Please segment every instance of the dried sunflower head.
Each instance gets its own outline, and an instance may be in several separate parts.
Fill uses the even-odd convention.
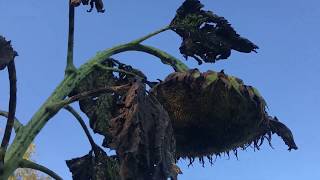
[[[200,65],[203,62],[209,62],[213,63],[218,60],[223,59],[227,59],[231,54],[231,49],[241,52],[250,53],[259,47],[247,39],[240,36],[231,26],[227,20],[223,17],[218,16],[210,11],[206,11],[202,10],[203,6],[199,0],[186,0],[178,10],[175,17],[172,21],[170,25],[171,29],[177,33],[178,35],[182,37],[183,41],[180,48],[180,51],[186,58],[190,56],[197,60]]]
[[[18,55],[16,51],[12,48],[11,43],[11,41],[7,41],[4,37],[0,35],[0,70],[3,70],[10,62],[14,60],[15,56],[17,56]]]
[[[91,8],[87,11],[90,12],[93,10],[94,6],[95,7],[97,11],[98,12],[102,13],[105,12],[104,5],[103,6],[103,1],[101,0],[69,0],[71,1],[71,5],[75,6],[76,7],[80,5],[82,3],[84,5],[89,5],[90,3]]]
[[[267,115],[265,109],[266,103],[255,88],[243,84],[242,80],[235,77],[229,76],[222,72],[218,73],[211,71],[201,73],[196,69],[185,72],[177,72],[170,75],[162,82],[154,87],[151,91],[154,96],[159,100],[168,112],[173,125],[176,140],[177,152],[178,157],[200,158],[213,155],[218,155],[223,152],[236,151],[238,147],[245,148],[252,143],[254,143],[254,147],[259,148],[259,140],[263,140],[266,136],[270,143],[271,133],[276,133],[282,137],[291,150],[297,148],[294,142],[291,131],[283,124]]]

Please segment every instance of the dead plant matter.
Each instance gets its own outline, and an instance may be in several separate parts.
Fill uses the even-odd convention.
[[[186,0],[178,10],[176,16],[172,21],[170,25],[171,29],[181,36],[183,41],[180,48],[180,51],[186,58],[190,56],[197,60],[200,65],[203,62],[209,62],[213,63],[218,60],[227,59],[231,54],[232,49],[240,52],[249,53],[259,48],[257,46],[247,39],[242,37],[232,28],[230,24],[226,19],[215,14],[210,11],[206,11],[202,10],[203,6],[199,0]]]
[[[90,10],[89,8],[88,12],[91,12],[95,6],[96,10],[98,11],[96,12],[103,13],[105,12],[104,5],[102,0],[71,0],[71,4],[76,7],[79,6],[80,6],[81,2],[84,5],[89,5],[90,3]]]
[[[266,103],[255,88],[243,84],[242,80],[235,77],[229,76],[222,72],[218,73],[211,71],[201,73],[196,69],[185,72],[175,72],[168,76],[164,81],[157,85],[152,89],[152,93],[162,104],[168,112],[173,125],[177,148],[177,157],[188,157],[192,159],[196,157],[204,157],[214,155],[218,155],[223,152],[236,151],[239,147],[244,149],[253,143],[255,148],[259,149],[260,144],[258,141],[262,142],[266,137],[270,143],[272,133],[276,133],[281,136],[290,149],[297,149],[291,131],[283,124],[277,120],[268,116],[265,109]]]
[[[109,125],[109,120],[113,117],[115,112],[117,108],[117,104],[119,101],[120,96],[115,93],[111,94],[103,94],[97,97],[92,97],[84,99],[79,101],[81,111],[85,113],[88,117],[90,122],[90,126],[94,132],[102,135],[107,136],[107,128]],[[81,81],[80,85],[74,89],[70,96],[100,88],[123,85],[129,83],[135,76],[120,72],[115,72],[101,68],[97,67],[94,71],[89,74],[85,79]],[[108,58],[103,64],[104,67],[119,69],[136,74],[145,79],[145,77],[140,71],[135,69],[130,66],[123,64],[118,61],[114,59]]]
[[[176,177],[177,173],[175,163],[175,142],[171,122],[167,113],[156,99],[146,93],[146,78],[140,71],[119,62],[113,59],[108,59],[103,63],[104,68],[99,66],[81,82],[71,95],[94,89],[112,86],[118,86],[128,84],[128,86],[124,86],[113,93],[104,94],[97,97],[84,99],[79,101],[80,109],[90,118],[90,126],[95,132],[105,136],[104,146],[110,148],[115,149],[120,161],[120,169],[119,174],[122,179],[166,179],[169,177]],[[115,70],[122,70],[128,73],[118,72]]]
[[[108,147],[116,150],[117,154],[120,158],[120,175],[122,179],[132,179],[143,180],[145,179],[156,180],[172,178],[176,178],[179,171],[176,171],[177,166],[175,166],[175,141],[171,124],[168,114],[157,100],[153,97],[146,94],[145,84],[138,81],[133,83],[131,87],[122,97],[121,105],[116,114],[110,121],[109,131],[109,135],[106,143]]]
[[[101,148],[97,147],[96,146],[95,150],[91,150],[88,154],[82,157],[76,158],[69,160],[66,161],[67,165],[70,170],[72,174],[73,179],[78,180],[120,180],[118,172],[119,172],[119,160],[115,157],[109,157]]]
[[[0,70],[3,70],[10,62],[14,60],[14,58],[18,55],[16,51],[15,51],[11,45],[11,41],[7,41],[4,37],[0,35]]]

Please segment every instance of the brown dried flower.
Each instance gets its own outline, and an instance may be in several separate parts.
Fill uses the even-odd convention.
[[[172,21],[170,25],[171,29],[181,36],[183,40],[180,48],[180,52],[186,57],[193,57],[200,65],[203,61],[213,63],[218,60],[223,59],[227,59],[231,54],[231,49],[241,52],[249,53],[259,48],[257,46],[247,39],[242,37],[234,30],[226,19],[215,14],[210,11],[206,11],[202,10],[203,6],[199,0],[186,0],[178,10],[176,16]]]
[[[175,72],[168,76],[164,81],[157,85],[152,89],[152,93],[162,104],[168,112],[172,123],[175,135],[177,148],[177,156],[191,158],[215,155],[225,152],[233,151],[237,152],[237,148],[242,148],[244,149],[253,143],[255,148],[259,149],[260,145],[258,141],[262,142],[265,137],[270,141],[272,133],[276,133],[283,138],[284,142],[289,146],[289,150],[298,148],[294,142],[291,131],[283,124],[275,118],[271,118],[265,111],[266,103],[255,88],[243,84],[242,80],[235,77],[229,76],[222,72],[218,73],[211,71],[201,73],[196,69],[185,72]]]
[[[7,41],[4,37],[0,35],[0,70],[3,70],[9,63],[10,62],[14,60],[15,56],[17,56],[18,55],[16,51],[12,48],[11,43],[11,41]]]
[[[90,3],[91,8],[87,11],[90,12],[93,10],[94,6],[95,7],[97,11],[98,12],[102,13],[105,12],[104,5],[103,6],[103,1],[101,0],[71,0],[71,4],[76,7],[80,5],[82,3],[84,5],[89,5]]]

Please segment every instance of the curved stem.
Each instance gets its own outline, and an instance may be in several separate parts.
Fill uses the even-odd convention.
[[[103,70],[117,72],[123,73],[129,75],[136,76],[137,78],[137,76],[143,79],[146,77],[138,76],[140,75],[136,74],[131,72],[116,68],[112,68],[107,66],[103,66],[102,64],[96,64],[96,67],[101,69]]]
[[[22,125],[19,120],[16,118],[14,118],[14,123],[13,127],[16,133],[17,133],[19,129],[23,127],[23,123]],[[0,116],[2,116],[8,118],[8,114],[10,113],[3,111],[0,110]]]
[[[0,154],[0,162],[2,166],[4,164],[4,160],[6,153],[7,148],[9,143],[12,131],[14,124],[15,115],[16,107],[16,102],[17,98],[16,95],[17,91],[16,82],[17,81],[16,76],[16,70],[14,61],[11,61],[8,65],[8,70],[10,85],[10,93],[9,106],[9,110],[8,115],[7,122],[4,135],[2,140]]]
[[[38,164],[34,162],[24,159],[23,158],[20,162],[19,167],[22,168],[28,168],[40,171],[48,175],[57,180],[62,180],[62,178],[53,171],[49,169],[44,166]]]
[[[80,115],[75,111],[77,110],[73,110],[75,109],[68,105],[64,107],[64,109],[71,113],[77,120],[79,122],[87,137],[93,150],[96,152],[96,144],[93,139],[84,121]]]
[[[137,44],[134,49],[134,51],[139,51],[147,53],[155,56],[161,59],[162,63],[165,64],[172,66],[175,71],[178,72],[183,72],[188,70],[189,68],[183,63],[178,59],[167,53],[161,50],[154,47],[149,46],[145,45]]]
[[[62,81],[51,95],[46,101],[33,116],[29,122],[24,126],[23,131],[19,131],[16,135],[14,140],[8,150],[6,157],[5,156],[4,173],[0,177],[0,178],[5,179],[11,175],[18,166],[18,163],[27,149],[30,144],[49,120],[64,106],[58,106],[58,108],[49,108],[54,106],[65,99],[75,87],[77,87],[81,81],[83,79],[94,70],[96,64],[101,63],[111,56],[122,52],[129,51],[140,51],[148,53],[154,55],[158,57],[164,62],[171,65],[175,70],[182,71],[188,67],[177,59],[158,49],[149,47],[134,43],[130,43],[121,45],[115,47],[101,52],[80,67],[77,72],[69,76],[65,76],[64,80]]]
[[[67,63],[65,71],[66,76],[67,75],[69,75],[75,72],[76,70],[76,69],[73,62],[73,56],[74,38],[74,23],[75,11],[75,7],[71,4],[71,0],[69,0],[69,23],[68,38],[68,42],[67,59]]]
[[[56,103],[54,103],[47,107],[48,112],[49,111],[56,112],[60,110],[62,108],[72,103],[86,98],[99,96],[100,95],[104,93],[111,93],[118,92],[118,91],[127,87],[129,87],[129,85],[124,85],[120,86],[108,87],[99,88],[92,90],[80,93],[64,100],[62,100]]]
[[[161,33],[165,31],[170,30],[170,26],[167,26],[163,28],[147,35],[132,42],[132,43],[139,44],[144,41],[152,37]]]

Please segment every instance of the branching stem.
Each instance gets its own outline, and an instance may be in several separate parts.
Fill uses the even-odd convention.
[[[129,87],[129,85],[123,85],[123,86],[105,87],[92,90],[80,93],[64,100],[62,100],[56,103],[54,103],[47,107],[47,110],[52,112],[56,112],[60,110],[62,108],[74,102],[87,98],[92,97],[96,97],[104,93],[110,93],[119,92],[119,90],[126,88],[124,87]]]
[[[14,123],[13,127],[16,133],[17,133],[19,129],[23,127],[23,126],[17,118],[14,119]],[[0,116],[2,116],[8,118],[9,113],[5,111],[0,110]]]
[[[132,42],[132,43],[139,44],[148,39],[165,31],[170,30],[170,26],[167,26],[159,30],[154,32],[147,35]]]
[[[19,131],[16,135],[14,140],[10,146],[8,150],[5,158],[4,169],[4,173],[0,175],[0,179],[7,179],[14,171],[18,167],[19,163],[30,144],[35,138],[50,119],[62,108],[66,105],[79,99],[84,96],[82,95],[76,98],[75,97],[64,100],[73,90],[73,89],[79,85],[81,81],[91,73],[94,69],[97,63],[101,63],[113,55],[128,51],[138,51],[145,52],[160,58],[163,63],[171,65],[176,71],[185,71],[189,68],[180,61],[172,56],[158,49],[148,46],[137,44],[138,40],[132,42],[114,47],[101,52],[84,64],[71,76],[65,76],[64,80],[60,83],[52,94],[33,116],[29,122],[24,126],[23,131]],[[102,90],[105,92],[107,90]]]
[[[44,166],[38,164],[34,162],[24,159],[23,158],[20,162],[19,167],[22,168],[28,168],[40,171],[48,175],[57,180],[62,180],[62,178],[53,171]]]
[[[77,120],[81,126],[85,133],[89,141],[91,146],[95,153],[97,152],[96,147],[97,146],[92,137],[84,121],[80,115],[79,115],[75,109],[68,105],[64,107],[64,109],[71,113]]]
[[[5,130],[1,145],[0,154],[0,161],[1,169],[3,166],[7,148],[9,143],[12,131],[14,124],[16,107],[16,103],[17,99],[16,95],[17,91],[16,82],[17,81],[16,76],[16,70],[14,61],[12,61],[7,65],[8,70],[10,85],[10,92],[9,105],[9,109],[6,127]]]
[[[143,79],[144,78],[146,77],[142,77],[137,74],[131,72],[116,68],[112,68],[107,66],[105,66],[101,64],[96,64],[96,67],[106,71],[110,71],[123,73],[128,75],[137,76]]]

